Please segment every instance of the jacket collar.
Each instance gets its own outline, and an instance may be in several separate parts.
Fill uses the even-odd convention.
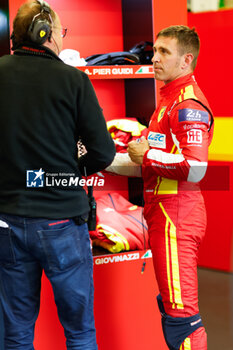
[[[17,47],[14,51],[14,55],[20,55],[38,56],[57,60],[62,61],[54,52],[45,46],[41,45],[36,45],[32,43],[25,42],[21,44],[17,46]]]

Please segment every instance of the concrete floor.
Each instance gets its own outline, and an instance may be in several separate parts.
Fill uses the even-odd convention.
[[[199,268],[198,270],[199,282],[199,303],[200,311],[204,325],[206,329],[208,338],[208,350],[233,350],[233,274]]]

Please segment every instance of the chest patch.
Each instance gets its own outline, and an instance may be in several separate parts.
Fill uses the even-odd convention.
[[[166,147],[166,135],[164,134],[159,133],[150,131],[148,137],[148,141],[150,146],[153,147],[165,149]]]
[[[182,109],[178,111],[178,114],[179,122],[188,121],[202,122],[208,124],[209,120],[209,116],[207,111],[203,111],[199,110],[186,108],[187,109]]]
[[[164,106],[166,107],[162,107],[158,115],[158,117],[157,121],[160,122],[160,121],[163,117],[166,109],[168,107]]]

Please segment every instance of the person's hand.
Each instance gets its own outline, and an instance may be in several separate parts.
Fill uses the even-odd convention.
[[[140,139],[133,141],[130,142],[129,141],[127,150],[130,157],[133,162],[137,164],[142,165],[143,161],[143,158],[146,151],[149,150],[150,147],[148,142],[144,136],[143,135]]]

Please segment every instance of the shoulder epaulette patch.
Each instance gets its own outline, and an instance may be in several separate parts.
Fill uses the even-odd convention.
[[[188,99],[193,99],[198,100],[198,99],[195,94],[194,92],[193,85],[188,85],[190,86],[187,86],[183,89],[181,89],[181,94],[179,96],[179,102],[181,102]]]

